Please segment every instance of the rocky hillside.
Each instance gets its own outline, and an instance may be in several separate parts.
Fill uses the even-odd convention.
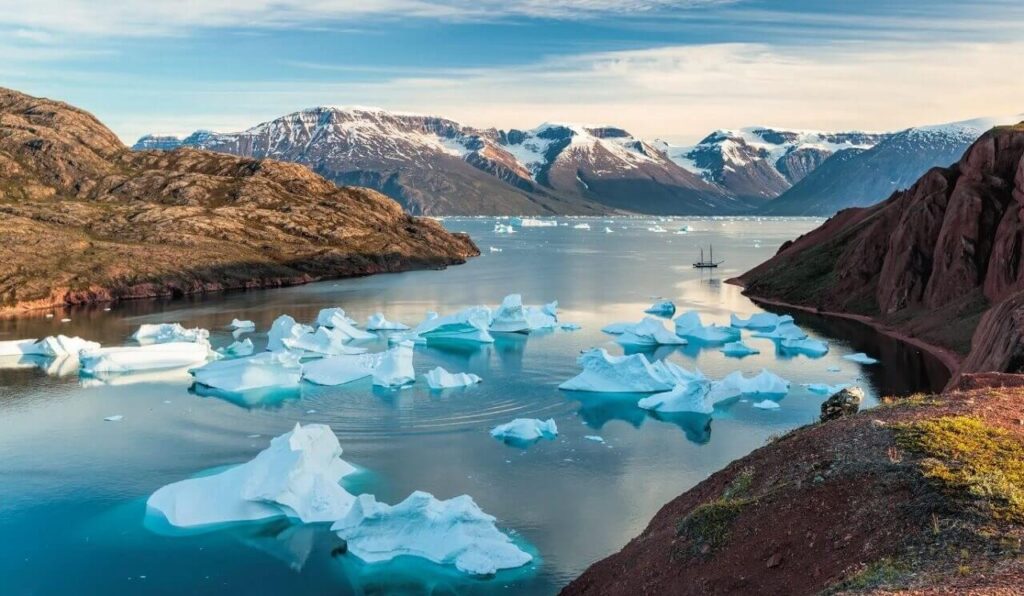
[[[979,119],[932,126],[912,128],[887,136],[872,147],[836,153],[778,197],[763,206],[760,212],[767,215],[831,215],[844,208],[868,206],[877,203],[896,191],[907,188],[931,168],[939,166],[944,167],[956,161],[981,134],[998,124],[1011,124],[1023,118],[1004,117]]]
[[[339,188],[302,166],[269,160],[248,159],[190,149],[167,152],[130,150],[90,114],[65,104],[0,88],[0,284],[0,312],[137,297],[170,296],[225,289],[276,286],[320,279],[460,263],[479,252],[467,236],[448,233],[439,224],[406,215],[397,203],[370,189]]]
[[[843,210],[817,229],[783,246],[775,257],[739,278],[749,295],[830,311],[865,315],[924,340],[954,350],[965,357],[960,372],[1024,372],[1024,347],[1021,322],[1024,318],[1024,214],[1024,125],[998,127],[982,135],[953,167],[932,169],[911,187],[872,207]]]
[[[622,210],[650,213],[703,214],[736,212],[749,206],[674,163],[658,150],[618,128],[547,124],[528,131],[472,128],[444,118],[388,112],[380,109],[320,107],[293,113],[242,132],[224,134],[200,131],[178,142],[182,145],[250,157],[268,157],[305,164],[321,175],[340,184],[372,187],[396,199],[410,212],[420,214],[523,214],[596,214]],[[136,144],[137,149],[165,149],[177,145],[165,137],[145,137]]]

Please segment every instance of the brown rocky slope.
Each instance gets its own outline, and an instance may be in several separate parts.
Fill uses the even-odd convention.
[[[298,165],[236,157],[189,149],[166,152],[132,152],[93,116],[70,105],[0,88],[0,314],[35,308],[140,297],[169,296],[237,288],[272,287],[326,278],[448,266],[480,253],[468,236],[446,232],[438,223],[405,215],[395,201],[368,189],[338,187]]]
[[[960,372],[1024,372],[1024,346],[1021,336],[1024,313],[1024,176],[1024,125],[994,128],[973,144],[959,162],[950,167],[931,169],[913,186],[872,207],[842,211],[815,230],[782,247],[775,257],[739,278],[748,295],[826,311],[864,315],[882,324],[962,355]]]

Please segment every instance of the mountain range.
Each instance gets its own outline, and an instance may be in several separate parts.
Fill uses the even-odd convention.
[[[147,135],[135,144],[134,149],[170,150],[184,146],[254,158],[271,158],[304,164],[336,184],[370,187],[396,199],[409,213],[431,215],[591,215],[620,212],[691,215],[761,214],[766,215],[829,215],[845,207],[871,205],[910,184],[931,167],[949,165],[991,125],[1009,122],[1014,118],[991,118],[907,129],[896,133],[803,131],[761,127],[715,131],[694,146],[679,146],[659,140],[647,142],[618,127],[547,123],[530,130],[475,128],[444,118],[365,108],[318,107],[296,112],[236,133],[198,131],[186,137]]]

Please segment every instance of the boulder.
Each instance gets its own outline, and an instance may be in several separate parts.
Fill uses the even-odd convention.
[[[864,397],[864,391],[858,387],[849,387],[844,389],[833,395],[822,404],[820,420],[823,422],[840,418],[857,413]]]

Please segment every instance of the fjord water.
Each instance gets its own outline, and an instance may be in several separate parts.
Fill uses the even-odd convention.
[[[247,404],[197,395],[183,370],[84,380],[73,372],[35,367],[0,370],[0,590],[1,594],[114,593],[467,593],[552,594],[595,560],[613,553],[639,532],[664,503],[775,436],[816,419],[822,399],[800,383],[856,383],[868,391],[867,408],[881,395],[931,389],[945,382],[945,370],[931,358],[855,323],[793,313],[804,330],[831,343],[831,353],[820,359],[778,356],[771,340],[743,338],[762,353],[742,360],[726,358],[714,347],[684,346],[647,353],[718,378],[738,369],[750,374],[766,367],[794,383],[778,410],[764,411],[741,399],[705,415],[654,416],[634,406],[639,397],[560,392],[556,385],[576,374],[579,351],[595,346],[622,351],[600,328],[610,322],[639,320],[655,295],[673,299],[681,311],[696,308],[707,322],[727,323],[730,311],[747,315],[761,310],[724,281],[767,259],[779,245],[821,223],[812,219],[589,219],[591,231],[571,227],[524,228],[513,234],[494,234],[494,219],[447,219],[445,226],[472,234],[484,254],[465,265],[442,271],[424,271],[172,301],[125,302],[108,311],[94,308],[0,322],[0,340],[66,333],[118,346],[142,323],[174,322],[210,329],[215,347],[233,341],[225,326],[234,318],[255,320],[260,332],[250,335],[261,350],[271,320],[283,313],[311,322],[321,307],[340,306],[360,322],[374,312],[414,325],[430,310],[446,313],[477,304],[497,305],[506,294],[517,292],[531,305],[559,299],[561,321],[582,324],[582,330],[499,336],[493,345],[417,346],[414,364],[419,375],[436,366],[481,375],[482,385],[433,393],[422,380],[403,390],[374,389],[368,380],[338,387],[302,386],[301,391]],[[393,504],[417,489],[445,498],[467,493],[536,556],[535,564],[488,579],[465,578],[454,571],[409,558],[370,566],[336,551],[340,541],[323,525],[302,526],[284,519],[195,532],[174,531],[146,512],[145,499],[159,487],[212,469],[247,461],[297,422],[330,424],[345,450],[345,459],[364,470],[345,487]],[[491,439],[488,429],[517,417],[554,418],[561,434],[521,450]],[[691,268],[700,248],[712,245],[723,266],[710,272]],[[858,350],[883,359],[877,366],[860,366],[841,357]],[[686,224],[693,230],[684,235],[672,233]],[[648,231],[658,223],[669,233]]]

